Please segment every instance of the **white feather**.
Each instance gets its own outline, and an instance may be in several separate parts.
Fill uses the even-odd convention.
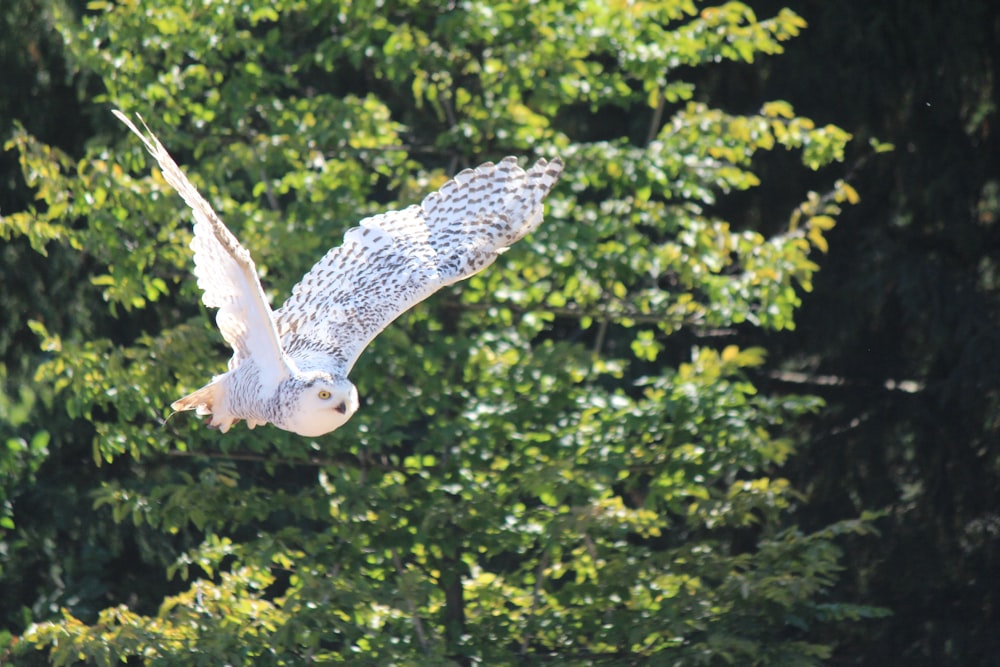
[[[191,247],[194,252],[195,273],[206,306],[219,309],[216,318],[221,334],[235,351],[228,368],[234,369],[246,360],[254,359],[266,383],[275,383],[295,372],[280,345],[270,306],[267,302],[252,258],[180,169],[163,146],[141,118],[146,133],[142,132],[117,109],[114,114],[135,134],[140,138],[161,169],[164,178],[181,196],[193,212],[195,223]]]
[[[283,346],[291,358],[305,368],[322,364],[325,369],[346,375],[372,339],[401,314],[446,285],[465,279],[489,266],[502,251],[534,229],[541,221],[542,202],[561,173],[562,162],[540,160],[526,172],[509,156],[498,164],[486,163],[473,170],[465,170],[418,205],[367,218],[346,233],[342,245],[329,251],[294,288],[292,295],[275,313]]]

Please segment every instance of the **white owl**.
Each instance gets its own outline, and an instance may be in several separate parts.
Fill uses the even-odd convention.
[[[117,109],[114,114],[136,134],[159,164],[166,182],[175,188],[194,213],[194,270],[206,306],[218,308],[217,321],[221,334],[234,351],[227,370],[205,386],[171,404],[174,411],[196,410],[199,415],[212,415],[207,424],[224,432],[242,418],[251,429],[266,422],[309,438],[325,434],[343,425],[358,408],[357,390],[346,377],[362,351],[392,320],[442,287],[471,276],[490,265],[502,251],[542,223],[542,203],[563,170],[561,159],[541,160],[525,172],[512,157],[463,171],[418,205],[364,219],[346,232],[342,246],[331,249],[304,277],[281,308],[273,312],[266,300],[251,256],[193,186],[143,120],[144,133]]]

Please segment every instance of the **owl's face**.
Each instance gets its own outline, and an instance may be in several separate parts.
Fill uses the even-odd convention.
[[[359,404],[357,390],[353,384],[346,379],[335,379],[325,373],[304,374],[296,384],[297,396],[293,403],[286,425],[281,427],[306,437],[316,437],[330,432],[342,426],[357,411]]]

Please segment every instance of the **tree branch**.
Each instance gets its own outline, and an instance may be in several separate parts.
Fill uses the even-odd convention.
[[[426,635],[423,628],[422,621],[417,611],[416,605],[411,596],[407,594],[405,588],[402,584],[404,573],[400,557],[396,548],[392,546],[391,551],[392,560],[398,576],[400,577],[400,590],[403,594],[410,614],[412,618],[415,631],[422,649],[425,653],[429,653],[429,646]]]

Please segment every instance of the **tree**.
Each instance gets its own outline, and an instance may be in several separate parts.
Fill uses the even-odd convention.
[[[95,102],[141,111],[248,248],[278,300],[344,230],[366,214],[411,203],[457,168],[509,153],[561,154],[568,165],[542,228],[487,272],[422,304],[379,337],[353,372],[364,406],[350,423],[321,442],[271,430],[214,435],[181,415],[165,422],[163,407],[220,367],[225,354],[190,276],[189,227],[178,200],[150,167],[139,146],[109,122],[77,159],[17,131],[11,141],[40,205],[2,219],[0,233],[27,239],[38,249],[65,245],[86,257],[76,275],[98,289],[110,315],[84,328],[32,321],[45,355],[36,376],[93,449],[93,460],[110,470],[95,492],[95,510],[158,540],[146,556],[168,562],[173,583],[119,593],[97,614],[65,602],[60,618],[40,619],[23,634],[22,655],[41,648],[56,665],[80,659],[107,665],[133,655],[147,664],[370,662],[500,663],[670,660],[673,664],[815,664],[832,653],[832,642],[816,641],[816,627],[883,613],[828,597],[840,569],[837,536],[870,530],[862,516],[803,532],[786,519],[801,499],[778,471],[795,449],[785,425],[821,405],[812,397],[759,393],[749,374],[767,362],[763,350],[738,344],[748,330],[789,330],[839,209],[858,194],[842,180],[760,225],[720,218],[718,196],[760,186],[751,164],[758,151],[794,150],[810,170],[841,160],[850,135],[834,126],[817,127],[783,101],[765,102],[757,113],[736,115],[711,108],[694,86],[701,67],[718,60],[749,63],[780,50],[804,25],[787,9],[763,21],[741,2],[699,9],[687,1],[621,6],[470,2],[446,12],[414,3],[249,2],[240,11],[164,0],[115,6],[94,2],[80,25],[64,16],[60,27],[77,71],[100,79],[107,92]]]

